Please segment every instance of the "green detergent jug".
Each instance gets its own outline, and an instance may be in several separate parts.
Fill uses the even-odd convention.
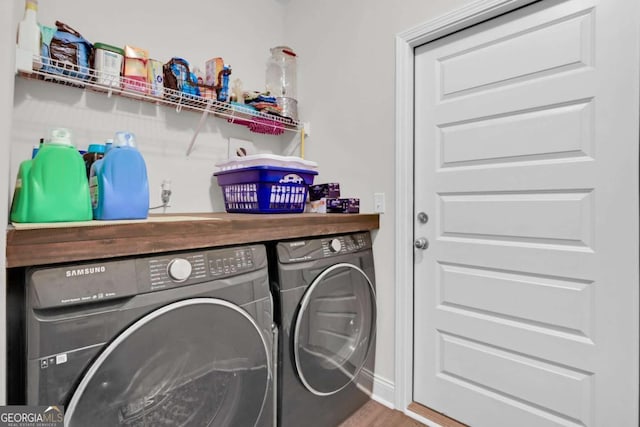
[[[50,140],[45,142],[32,160],[22,161],[19,170],[10,217],[12,222],[23,223],[77,221],[92,220],[92,209],[84,159],[71,142],[71,136],[68,129],[56,129],[52,131]]]

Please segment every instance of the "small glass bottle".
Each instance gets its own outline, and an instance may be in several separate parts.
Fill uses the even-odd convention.
[[[271,57],[267,60],[266,77],[266,89],[273,97],[284,97],[297,99],[297,82],[296,55],[291,48],[284,46],[278,46],[271,49]]]
[[[275,97],[277,106],[280,108],[282,116],[290,118],[294,120],[298,120],[297,109],[297,74],[296,53],[290,48],[286,46],[278,46],[271,49],[271,56],[267,62],[266,73],[266,89],[271,96]]]

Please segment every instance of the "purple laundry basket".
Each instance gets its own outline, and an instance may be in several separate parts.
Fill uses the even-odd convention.
[[[314,177],[318,172],[311,170],[269,166],[252,166],[250,167],[221,171],[214,173],[223,191],[226,211],[230,213],[300,213],[304,211],[308,190],[308,186],[313,184]]]

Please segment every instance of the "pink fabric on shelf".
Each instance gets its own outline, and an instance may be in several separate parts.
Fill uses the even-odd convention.
[[[284,126],[282,123],[272,120],[260,117],[255,117],[251,120],[240,118],[233,117],[226,120],[230,123],[247,126],[250,130],[255,133],[276,135],[280,135],[284,133]]]
[[[248,126],[251,131],[257,133],[277,135],[284,133],[284,125],[276,121],[263,118],[257,116]]]

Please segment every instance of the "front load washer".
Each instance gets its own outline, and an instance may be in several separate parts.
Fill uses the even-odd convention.
[[[271,272],[280,326],[278,361],[278,426],[335,427],[369,400],[373,381],[376,323],[376,304],[374,266],[370,233],[366,232],[322,238],[280,242],[270,249],[272,260]]]
[[[270,295],[266,251],[263,245],[240,246],[27,269],[25,273],[25,372],[24,403],[28,405],[65,405],[65,426],[274,426],[275,410],[273,365],[275,332],[273,320],[273,302]]]

